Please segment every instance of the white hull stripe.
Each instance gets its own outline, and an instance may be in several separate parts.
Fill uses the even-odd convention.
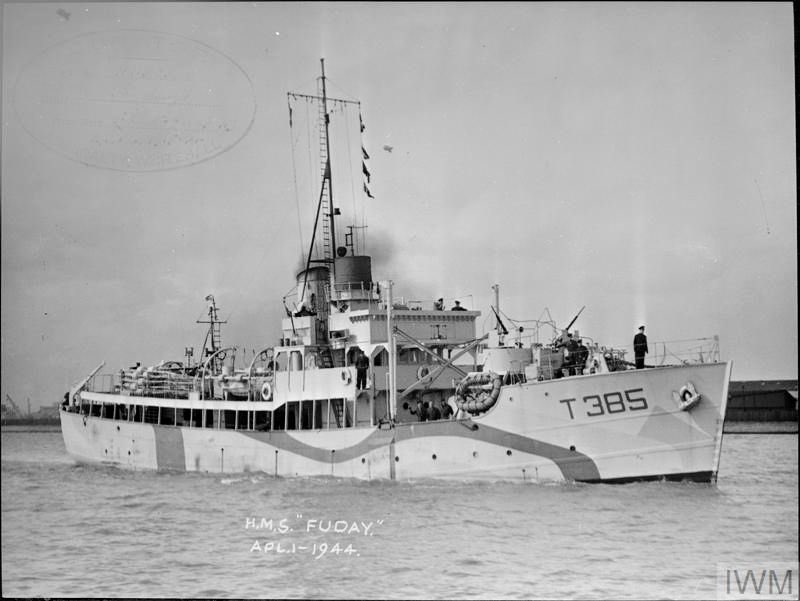
[[[393,440],[394,434],[392,430],[382,430],[376,429],[371,434],[355,445],[335,450],[313,446],[298,440],[286,432],[278,431],[264,432],[242,431],[238,433],[275,447],[280,450],[293,453],[315,461],[329,463],[341,463],[361,457],[373,450],[388,446]]]

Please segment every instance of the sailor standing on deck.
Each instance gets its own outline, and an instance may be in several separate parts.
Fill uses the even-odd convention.
[[[356,383],[356,388],[359,390],[363,390],[367,388],[367,374],[370,363],[369,359],[363,351],[359,350],[356,358],[355,365],[357,374]]]
[[[645,330],[645,326],[641,325],[638,332],[634,337],[633,343],[636,369],[643,369],[644,367],[645,356],[649,351],[647,342],[647,338],[644,332]]]

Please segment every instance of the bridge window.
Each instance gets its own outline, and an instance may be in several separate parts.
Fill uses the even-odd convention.
[[[313,415],[314,401],[300,401],[300,428],[305,430],[313,428]]]
[[[303,362],[302,355],[299,351],[295,350],[290,352],[290,371],[303,371]]]
[[[384,366],[388,365],[388,353],[385,349],[381,349],[379,352],[373,355],[373,366]]]
[[[305,357],[305,369],[314,369],[318,367],[320,362],[319,360],[319,356],[318,352],[314,351],[308,351]]]
[[[174,408],[168,407],[160,407],[160,424],[172,426],[176,425],[175,418],[175,412]]]
[[[287,403],[285,416],[286,420],[285,422],[285,426],[287,430],[294,430],[298,429],[298,401]]]
[[[272,419],[272,428],[275,430],[285,430],[286,406],[284,405],[279,407],[273,412]]]
[[[157,424],[159,420],[159,407],[147,406],[145,407],[144,422],[145,423]]]
[[[313,400],[313,422],[314,420],[313,429],[323,429],[323,420],[324,414],[327,410],[327,402],[322,400]]]
[[[256,411],[254,415],[254,429],[260,431],[265,431],[270,429],[270,411]]]

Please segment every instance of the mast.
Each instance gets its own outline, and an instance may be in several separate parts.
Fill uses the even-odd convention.
[[[313,102],[319,106],[319,142],[320,164],[322,168],[322,176],[313,228],[308,253],[305,259],[305,272],[300,290],[305,294],[309,277],[308,273],[312,263],[323,263],[328,269],[329,282],[328,287],[329,299],[333,297],[335,286],[335,279],[337,248],[335,225],[335,217],[339,212],[334,206],[334,199],[332,185],[332,162],[331,158],[329,101],[337,105],[349,105],[360,106],[360,102],[356,101],[329,97],[327,93],[327,81],[325,70],[324,58],[320,58],[321,77],[317,78],[317,95],[311,95],[288,92],[289,106],[289,123],[292,128],[292,102],[299,99]],[[322,256],[315,256],[314,250],[318,236],[322,236]]]
[[[495,303],[492,308],[496,318],[496,326],[495,326],[498,337],[498,344],[503,347],[504,343],[504,336],[508,334],[508,332],[500,317],[500,305],[499,284],[495,284],[491,286],[495,294]]]
[[[205,323],[209,325],[203,345],[200,359],[201,363],[205,361],[206,357],[214,355],[217,351],[221,349],[221,334],[220,325],[228,322],[225,320],[219,320],[218,315],[218,309],[216,306],[214,296],[210,294],[204,298],[208,303],[208,320],[197,320],[196,323]],[[221,362],[218,357],[215,357],[213,363],[213,369],[218,370]],[[209,341],[211,346],[210,352],[208,348]]]
[[[332,184],[332,174],[330,154],[329,123],[330,119],[327,107],[327,101],[326,80],[324,64],[324,58],[320,58],[321,68],[322,105],[324,116],[324,136],[326,156],[326,165],[325,174],[328,184],[328,191],[329,211],[328,215],[330,227],[330,259],[331,263],[330,270],[331,282],[334,282],[335,268],[336,240],[334,211],[334,200]]]
[[[393,303],[392,290],[393,282],[388,279],[383,286],[387,292],[387,305],[386,309],[387,329],[388,357],[389,366],[388,375],[388,383],[387,400],[389,404],[389,416],[393,423],[396,417],[397,409],[396,405],[397,399],[397,382],[396,378],[397,360],[396,340],[393,323]]]

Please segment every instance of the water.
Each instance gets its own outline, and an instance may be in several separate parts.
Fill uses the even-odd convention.
[[[716,598],[717,569],[798,561],[798,452],[796,435],[726,435],[718,486],[684,483],[641,483],[624,485],[410,482],[359,482],[320,478],[277,479],[261,474],[218,475],[129,472],[112,468],[76,466],[66,455],[59,431],[13,432],[2,431],[2,592],[4,596],[141,597],[513,598]]]

